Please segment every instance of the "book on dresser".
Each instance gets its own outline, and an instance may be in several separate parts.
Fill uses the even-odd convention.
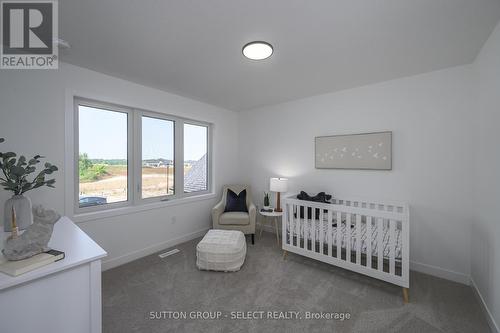
[[[57,261],[64,259],[65,253],[61,251],[55,250],[54,249],[41,253],[26,259],[15,261],[7,261],[4,257],[0,259],[0,272],[7,274],[11,276],[18,276],[36,269],[50,264]]]

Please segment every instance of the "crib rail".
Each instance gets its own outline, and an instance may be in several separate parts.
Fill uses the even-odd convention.
[[[394,202],[390,203],[365,200],[339,199],[334,199],[332,204],[319,203],[300,200],[289,197],[283,200],[284,213],[282,221],[282,245],[284,250],[299,254],[395,284],[405,288],[409,288],[409,208],[407,204]]]

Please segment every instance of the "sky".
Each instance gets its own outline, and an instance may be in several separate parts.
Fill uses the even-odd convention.
[[[79,105],[79,137],[80,153],[87,153],[90,159],[127,159],[127,113],[103,110]],[[142,117],[142,143],[143,159],[154,159],[158,158],[173,159],[173,137],[174,125],[172,121],[147,117]],[[184,129],[184,160],[198,160],[206,153],[207,141],[207,127],[185,124]]]

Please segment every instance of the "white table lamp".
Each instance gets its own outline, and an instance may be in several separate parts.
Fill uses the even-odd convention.
[[[277,212],[281,212],[282,210],[280,206],[280,193],[283,192],[287,192],[288,188],[287,185],[288,179],[284,178],[270,178],[270,191],[277,192],[277,202],[275,210]]]

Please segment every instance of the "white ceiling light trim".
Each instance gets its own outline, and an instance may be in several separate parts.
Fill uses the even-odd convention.
[[[243,46],[242,52],[245,57],[252,60],[263,60],[269,58],[273,53],[273,46],[267,42],[261,41],[253,41]]]

